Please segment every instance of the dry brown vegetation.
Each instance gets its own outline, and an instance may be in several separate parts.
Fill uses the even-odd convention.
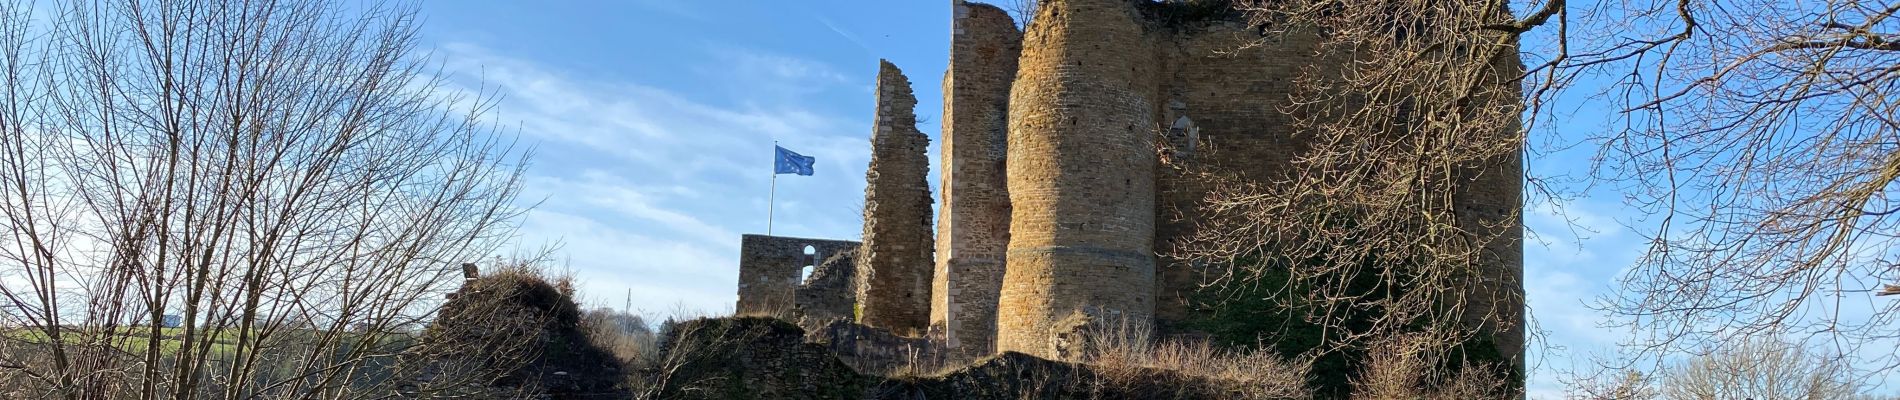
[[[992,399],[1161,398],[1318,399],[1309,384],[1308,358],[1288,358],[1266,350],[1221,348],[1204,341],[1153,338],[1149,330],[1135,324],[1118,324],[1091,331],[1086,337],[1088,351],[1071,360],[1040,360],[1016,352],[950,364],[930,363],[888,371],[864,371],[848,366],[789,322],[759,317],[698,318],[673,324],[661,333],[659,357],[632,363],[630,381],[637,398],[695,398],[733,396],[795,397],[832,395],[885,399],[943,396]],[[1380,343],[1350,399],[1461,399],[1508,398],[1514,393],[1493,369],[1467,368],[1462,373],[1442,374],[1442,355],[1431,352],[1430,340],[1412,339]]]
[[[1245,267],[1247,257],[1282,257],[1294,262],[1256,263],[1274,268],[1293,264],[1292,281],[1314,283],[1311,302],[1383,307],[1399,321],[1449,322],[1467,289],[1475,250],[1496,239],[1482,230],[1457,226],[1450,186],[1487,162],[1579,148],[1596,151],[1596,164],[1578,171],[1528,171],[1526,198],[1557,203],[1590,188],[1614,189],[1640,217],[1629,222],[1650,244],[1633,268],[1618,275],[1617,289],[1596,304],[1632,332],[1624,345],[1631,354],[1610,369],[1659,365],[1678,354],[1716,352],[1749,337],[1793,334],[1855,360],[1842,368],[1891,372],[1900,362],[1889,349],[1900,336],[1900,303],[1872,297],[1880,287],[1900,281],[1894,189],[1900,165],[1900,100],[1900,3],[1889,1],[1803,1],[1535,0],[1517,4],[1497,0],[1236,1],[1269,31],[1320,27],[1329,50],[1353,54],[1355,65],[1302,80],[1291,110],[1302,118],[1295,130],[1319,139],[1300,159],[1298,175],[1284,182],[1233,182],[1208,202],[1217,220],[1184,256]],[[1432,289],[1387,303],[1327,287],[1327,277],[1397,269],[1413,271],[1380,278]],[[1587,110],[1581,126],[1550,126],[1572,108]],[[1525,140],[1535,128],[1558,132],[1539,142]],[[1390,337],[1390,330],[1372,330],[1361,343]],[[1521,68],[1496,62],[1520,54],[1526,60]],[[1242,281],[1264,274],[1244,269],[1232,277]],[[1305,266],[1306,259],[1347,260]]]
[[[1294,311],[1292,319],[1320,327],[1319,353],[1362,352],[1401,337],[1409,338],[1405,354],[1452,357],[1462,345],[1489,342],[1510,365],[1494,366],[1505,371],[1521,370],[1525,328],[1519,250],[1522,194],[1515,191],[1485,192],[1486,188],[1521,185],[1525,130],[1524,76],[1550,67],[1518,64],[1522,34],[1545,24],[1560,9],[1537,9],[1515,16],[1503,1],[1373,0],[1369,1],[1277,0],[1190,3],[1231,3],[1263,30],[1262,45],[1272,46],[1281,36],[1316,37],[1324,64],[1308,68],[1295,81],[1285,109],[1269,110],[1293,116],[1293,126],[1284,128],[1305,144],[1284,174],[1248,179],[1231,172],[1191,165],[1174,165],[1211,188],[1196,212],[1201,216],[1191,236],[1175,243],[1169,256],[1211,269],[1214,275],[1205,290],[1225,292],[1226,297],[1265,297],[1275,309]],[[1415,379],[1448,382],[1467,362],[1422,363]],[[1413,366],[1398,359],[1369,358],[1352,363],[1383,361]]]
[[[1123,321],[1107,324],[1088,335],[1087,352],[1078,360],[1093,368],[1112,385],[1142,379],[1156,370],[1167,371],[1210,381],[1236,398],[1259,399],[1298,399],[1312,397],[1307,380],[1309,366],[1300,360],[1291,361],[1271,351],[1262,349],[1221,349],[1206,341],[1158,340],[1152,336],[1153,329],[1140,323]]]
[[[565,399],[626,397],[623,386],[627,373],[618,355],[595,341],[602,327],[589,325],[600,321],[584,318],[574,299],[570,277],[550,277],[547,272],[530,263],[513,263],[465,283],[450,298],[418,340],[427,344],[429,351],[408,353],[404,359],[418,375],[395,377],[409,384],[401,394],[412,397],[495,397],[497,392],[509,397]]]
[[[586,334],[596,344],[610,351],[624,365],[635,365],[657,357],[658,349],[657,335],[644,317],[622,311],[607,309],[597,309],[586,312],[582,326],[587,329]]]
[[[1311,354],[1288,357],[1266,349],[1252,348],[1219,348],[1204,340],[1155,339],[1150,328],[1132,323],[1115,323],[1091,332],[1087,354],[1078,361],[1096,369],[1109,385],[1126,385],[1128,381],[1138,380],[1155,370],[1169,371],[1193,378],[1204,379],[1234,398],[1265,399],[1305,399],[1317,397],[1311,386]],[[1351,399],[1374,400],[1425,399],[1439,400],[1505,398],[1519,392],[1505,380],[1499,365],[1470,366],[1454,371],[1444,369],[1446,356],[1439,344],[1443,341],[1419,335],[1403,335],[1374,343],[1357,379],[1353,381]]]

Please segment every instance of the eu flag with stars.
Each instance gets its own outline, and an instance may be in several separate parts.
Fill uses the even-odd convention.
[[[775,174],[785,174],[790,173],[805,176],[813,175],[815,158],[813,157],[801,155],[797,153],[775,145],[776,152],[775,161]]]

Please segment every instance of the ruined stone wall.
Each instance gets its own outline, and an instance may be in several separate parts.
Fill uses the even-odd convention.
[[[1011,203],[1010,236],[1004,281],[999,300],[997,350],[1017,351],[1044,357],[1057,357],[1057,322],[1080,312],[1104,319],[1146,321],[1154,311],[1155,151],[1153,145],[1157,89],[1157,50],[1129,0],[1046,0],[1028,30],[1010,103],[1007,178]]]
[[[735,311],[739,315],[756,314],[776,314],[793,309],[797,290],[802,287],[801,276],[807,266],[816,270],[821,261],[838,254],[858,251],[859,242],[756,235],[742,235],[739,271],[738,296]],[[811,255],[806,252],[808,247],[812,250]]]
[[[935,274],[931,302],[931,332],[949,347],[971,355],[986,355],[994,351],[997,301],[1002,284],[1005,253],[1009,238],[1009,203],[1005,171],[1008,101],[1021,49],[1022,33],[1004,10],[993,6],[959,1],[953,3],[954,22],[950,64],[943,83],[945,97],[942,128],[941,177],[942,205],[939,210]]]
[[[848,365],[860,372],[888,376],[894,375],[904,368],[916,366],[947,365],[946,361],[953,357],[941,343],[928,338],[920,338],[895,335],[887,331],[841,320],[834,320],[820,325],[804,327],[807,331],[806,340],[824,346]]]
[[[816,266],[813,271],[794,292],[794,307],[801,326],[824,323],[834,320],[848,320],[853,318],[856,302],[856,251],[843,251],[832,255]]]
[[[921,336],[929,323],[933,258],[931,195],[926,181],[928,172],[927,137],[916,128],[915,99],[909,81],[896,66],[884,60],[878,76],[875,128],[871,138],[872,156],[867,173],[867,180],[862,253],[858,265],[859,323],[907,336]]]

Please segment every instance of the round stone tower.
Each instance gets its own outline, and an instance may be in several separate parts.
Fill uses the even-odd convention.
[[[1155,215],[1155,109],[1157,88],[1156,53],[1132,0],[1046,0],[1024,36],[1024,47],[1009,107],[1007,189],[1012,206],[1004,280],[998,301],[997,351],[1016,351],[1053,359],[1072,357],[1070,335],[1080,321],[1147,323],[1154,313],[1155,257],[1153,246]]]

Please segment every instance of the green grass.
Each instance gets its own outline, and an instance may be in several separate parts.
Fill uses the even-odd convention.
[[[79,345],[91,340],[105,339],[107,344],[127,353],[143,354],[149,349],[151,328],[145,327],[117,327],[110,338],[100,338],[97,334],[75,329],[64,331],[61,338],[68,344]],[[217,355],[235,354],[238,348],[239,336],[234,328],[211,331],[209,336],[204,336],[207,332],[202,330],[194,333],[201,336],[194,339],[194,345],[203,346],[206,339],[210,341],[208,348],[210,354]],[[185,333],[185,328],[158,328],[161,355],[173,355],[187,344],[181,338]],[[0,335],[14,341],[30,344],[47,344],[51,339],[46,331],[35,328],[13,328],[0,333]],[[298,329],[273,333],[273,338],[283,338],[289,336],[316,336],[324,332],[312,329]],[[361,339],[357,333],[345,333],[344,342],[353,342]],[[394,334],[397,340],[407,335]]]
[[[151,334],[150,328],[142,327],[121,327],[114,330],[109,338],[102,338],[99,333],[75,329],[68,329],[62,332],[61,339],[68,344],[77,345],[91,341],[104,340],[110,345],[128,353],[143,354],[151,344],[147,335]],[[159,328],[159,344],[163,354],[174,354],[186,344],[179,338],[184,335],[184,328]],[[7,338],[31,344],[46,344],[52,339],[45,330],[34,328],[17,328],[4,333]],[[236,336],[234,332],[220,331],[212,334],[209,338],[211,342],[210,351],[214,353],[232,353],[236,347]]]

